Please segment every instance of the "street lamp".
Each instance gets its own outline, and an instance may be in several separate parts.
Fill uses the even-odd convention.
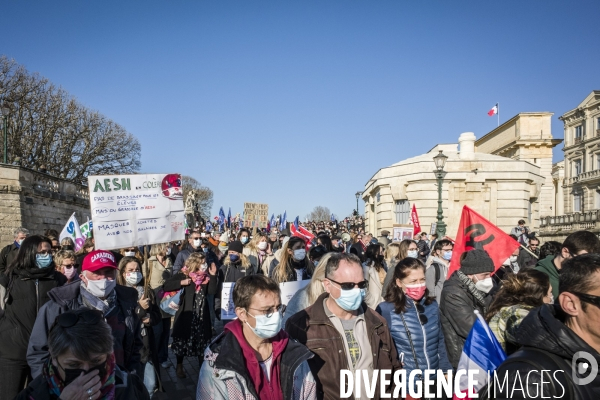
[[[436,232],[438,236],[438,239],[442,239],[446,234],[446,225],[443,220],[442,197],[442,189],[443,179],[446,173],[444,170],[444,167],[448,157],[440,150],[438,155],[433,158],[436,168],[434,172],[436,176],[437,180],[438,192],[438,204],[437,219]]]
[[[358,217],[359,214],[359,199],[361,195],[361,192],[357,192],[355,193],[357,205],[356,208],[356,213]]]
[[[8,159],[7,158],[7,133],[8,117],[10,110],[8,106],[4,100],[0,108],[0,112],[3,118],[3,128],[4,140],[3,145],[4,143],[3,150],[3,164],[7,164]]]

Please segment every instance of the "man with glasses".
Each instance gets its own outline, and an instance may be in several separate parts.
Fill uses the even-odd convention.
[[[187,246],[178,253],[176,260],[173,267],[173,275],[177,274],[184,265],[186,261],[193,252],[203,252],[201,245],[202,241],[200,232],[194,231],[189,234]]]
[[[289,339],[288,334],[282,330],[282,317],[285,307],[281,302],[281,292],[278,284],[266,276],[258,274],[240,278],[234,286],[233,299],[236,314],[238,318],[225,325],[224,330],[205,350],[205,361],[200,370],[196,399],[229,399],[231,394],[235,394],[234,399],[243,398],[283,400],[313,400],[317,398],[315,381],[307,363],[312,354],[304,345]]]
[[[367,371],[370,380],[373,370],[388,369],[393,371],[401,367],[395,347],[385,319],[364,304],[365,293],[368,288],[368,283],[365,279],[360,261],[357,256],[340,253],[332,253],[325,267],[325,277],[322,283],[326,292],[319,297],[314,304],[290,317],[286,324],[286,330],[291,337],[306,345],[315,355],[308,362],[317,380],[317,390],[321,399],[336,399],[340,397],[340,369],[349,370],[355,377],[355,371],[360,370]],[[379,380],[375,384],[375,397],[367,397],[364,387],[358,399],[381,398]]]
[[[529,240],[529,244],[526,249],[520,247],[518,256],[516,261],[520,268],[522,269],[535,267],[538,261],[539,253],[539,246],[540,242],[538,238],[532,236]]]
[[[561,252],[557,256],[551,255],[546,258],[541,260],[536,264],[535,269],[544,272],[549,276],[552,287],[552,292],[555,299],[558,297],[559,289],[559,278],[563,262],[568,259],[582,254],[591,253],[600,253],[600,241],[594,233],[587,231],[578,231],[569,235],[565,240],[562,246]]]
[[[496,371],[497,383],[502,386],[503,379],[508,378],[508,386],[492,388],[491,393],[498,399],[525,399],[560,398],[576,400],[600,398],[600,376],[597,371],[600,358],[600,281],[600,254],[585,254],[565,260],[562,265],[559,281],[559,295],[555,303],[541,306],[530,311],[520,325],[515,338],[521,348],[504,361]],[[523,389],[512,390],[514,382]]]
[[[364,258],[364,254],[369,243],[372,237],[369,235],[357,234],[356,238],[356,242],[350,247],[349,253],[356,255],[360,259],[361,263],[365,261]]]

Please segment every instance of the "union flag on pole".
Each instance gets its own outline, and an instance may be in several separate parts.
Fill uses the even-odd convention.
[[[414,203],[413,206],[411,213],[411,222],[414,227],[414,231],[413,235],[415,236],[421,232],[421,230],[418,216],[416,206]]]
[[[460,257],[466,251],[477,249],[485,250],[494,262],[495,270],[501,267],[504,261],[520,246],[518,242],[513,239],[507,234],[473,210],[464,205],[458,231],[456,237],[453,253],[449,268],[447,277],[450,277],[452,273],[460,268]]]

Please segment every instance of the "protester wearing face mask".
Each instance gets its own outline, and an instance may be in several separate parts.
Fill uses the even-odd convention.
[[[277,400],[315,400],[317,396],[314,379],[306,360],[312,357],[311,352],[303,345],[288,338],[287,333],[282,330],[282,314],[285,308],[282,304],[279,285],[263,275],[252,275],[240,279],[233,289],[233,301],[238,318],[225,325],[223,333],[214,340],[205,352],[205,359],[212,361],[203,364],[200,370],[196,398],[203,399],[225,400],[231,398],[231,393],[235,393],[237,398],[247,398]]]
[[[495,296],[489,308],[486,318],[490,328],[507,354],[510,355],[520,347],[515,339],[517,330],[523,320],[533,308],[554,303],[549,277],[542,272],[532,269],[528,269],[515,274],[509,275],[503,282],[502,286]]]
[[[411,258],[418,258],[418,248],[417,243],[411,240],[406,239],[399,242],[399,251],[396,257],[397,260],[401,260],[408,257]],[[388,286],[393,282],[394,271],[396,263],[391,263],[387,266],[388,270],[383,284],[382,291],[382,295],[385,296],[386,295]]]
[[[383,303],[378,306],[377,310],[386,320],[394,340],[397,351],[404,354],[403,361],[407,376],[414,370],[436,370],[440,369],[445,372],[453,368],[448,359],[443,332],[441,326],[438,305],[434,297],[430,297],[426,284],[425,266],[420,260],[413,258],[405,258],[397,264],[394,273],[394,281]],[[415,381],[423,379],[423,375],[417,375]]]
[[[76,264],[76,257],[74,252],[69,250],[60,250],[54,257],[54,262],[56,266],[57,271],[61,272],[67,279],[67,284],[72,282],[80,279],[78,275]]]
[[[73,240],[69,237],[64,237],[60,242],[61,251],[62,250],[75,251],[75,248]]]
[[[13,231],[13,235],[14,239],[13,243],[6,246],[0,251],[0,275],[4,273],[6,269],[16,258],[20,247],[25,238],[27,238],[29,234],[28,230],[22,227],[19,227]]]
[[[116,364],[113,349],[113,338],[110,327],[104,320],[101,312],[94,310],[80,309],[59,314],[48,335],[48,350],[51,358],[42,366],[44,372],[34,379],[14,400],[44,400],[59,399],[63,400],[102,399],[128,400],[133,399],[145,400],[149,398],[140,378],[123,370]]]
[[[245,247],[250,241],[250,232],[247,228],[243,228],[238,232],[237,236],[237,240],[240,241]]]
[[[495,270],[493,262],[488,253],[483,250],[475,249],[462,254],[460,263],[461,267],[450,276],[444,284],[441,297],[440,308],[441,319],[449,358],[453,368],[457,368],[465,341],[476,319],[474,311],[478,310],[482,316],[486,315],[487,311],[492,300],[490,293],[495,286],[490,274]]]
[[[243,250],[243,254],[247,256],[250,262],[254,268],[258,270],[262,270],[263,263],[264,263],[267,257],[267,252],[269,245],[267,237],[258,231],[254,236],[252,240],[245,246]]]
[[[375,370],[391,370],[392,376],[401,366],[387,323],[384,318],[366,306],[363,300],[368,284],[364,277],[362,266],[357,256],[332,252],[327,263],[323,283],[326,292],[321,295],[313,305],[289,318],[286,324],[286,330],[292,338],[307,346],[315,355],[307,361],[317,381],[317,391],[324,399],[338,399],[340,394],[340,370],[348,368],[354,376],[357,369],[367,373],[370,382]],[[379,377],[374,381],[375,397],[368,397],[364,390],[357,399],[381,399],[381,385]]]
[[[141,334],[141,323],[135,311],[138,304],[138,291],[132,288],[116,284],[118,270],[114,254],[105,250],[94,250],[84,258],[80,280],[67,285],[55,288],[48,293],[50,300],[39,311],[29,342],[27,353],[27,360],[34,378],[40,375],[44,364],[50,357],[46,347],[49,329],[58,315],[67,311],[83,308],[100,310],[112,329],[114,338],[114,352],[117,364],[126,371],[136,373],[142,378],[143,370],[140,360],[140,350],[143,346]]]
[[[29,335],[34,325],[38,311],[49,299],[49,292],[53,289],[66,283],[67,278],[55,269],[51,253],[51,243],[47,238],[37,235],[26,237],[20,245],[20,249],[17,256],[4,273],[0,275],[0,310],[4,310],[4,316],[0,318],[0,399],[7,399],[12,400],[25,386],[25,381],[30,372],[26,357]]]
[[[306,252],[306,242],[300,237],[292,236],[283,247],[280,261],[275,268],[271,268],[270,277],[278,283],[306,280],[311,278],[314,269],[314,265],[308,258]]]
[[[453,253],[453,245],[451,241],[443,239],[436,242],[433,248],[432,255],[428,260],[426,267],[426,279],[427,287],[430,295],[435,297],[439,306],[441,299],[441,295],[448,271],[449,266]]]
[[[520,266],[517,261],[519,252],[519,248],[517,248],[503,263],[501,267],[496,271],[492,278],[497,285],[502,285],[502,282],[510,276],[517,274],[521,270]]]
[[[201,244],[202,244],[201,236],[199,232],[191,232],[188,238],[188,242],[185,247],[178,254],[175,262],[173,266],[173,274],[177,274],[184,265],[187,259],[192,253],[197,252],[203,252]]]
[[[212,337],[212,329],[209,308],[206,296],[209,279],[208,268],[205,255],[201,253],[193,253],[187,260],[181,271],[165,282],[164,287],[164,292],[171,292],[183,289],[180,299],[179,307],[174,317],[171,350],[175,353],[177,360],[176,373],[178,378],[187,378],[182,364],[185,357],[197,357],[199,364],[202,364],[204,351]]]
[[[383,247],[379,244],[370,244],[367,248],[365,255],[366,260],[363,265],[364,274],[369,283],[369,287],[366,294],[365,302],[371,309],[375,309],[379,303],[383,302],[383,296],[382,287],[387,273],[387,269],[383,254]]]
[[[161,311],[157,304],[154,292],[146,286],[145,280],[141,271],[142,267],[140,262],[137,258],[126,256],[119,263],[119,272],[117,278],[118,285],[122,285],[136,289],[138,293],[138,304],[135,311],[141,322],[141,331],[143,346],[141,350],[141,362],[144,368],[143,382],[151,397],[158,388],[159,363],[154,332],[152,327],[161,323],[162,318]]]
[[[134,257],[143,262],[144,257],[137,246],[132,246],[130,247],[121,249],[119,254],[123,257]]]

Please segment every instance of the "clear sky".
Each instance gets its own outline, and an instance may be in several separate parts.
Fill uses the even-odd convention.
[[[556,117],[578,105],[593,89],[600,89],[600,1],[559,1],[272,1],[28,1],[4,0],[0,5],[0,51],[69,91],[83,103],[119,123],[140,140],[142,147],[142,173],[178,172],[192,176],[214,191],[214,215],[220,206],[240,212],[245,201],[269,203],[269,213],[287,213],[289,220],[300,214],[302,219],[316,205],[326,206],[343,218],[356,207],[355,194],[379,168],[426,152],[437,143],[456,142],[460,132],[473,131],[478,138],[497,126],[496,117],[487,117],[487,111],[499,101],[501,123],[522,111],[552,111],[553,136],[563,138],[562,124]],[[555,161],[562,159],[562,145],[555,149]]]

